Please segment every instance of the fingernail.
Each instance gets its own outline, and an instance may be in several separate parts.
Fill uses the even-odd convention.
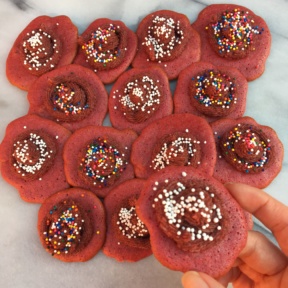
[[[202,279],[198,272],[194,271],[191,271],[187,272],[183,275],[182,280],[183,286],[186,288],[190,287],[197,288],[209,288],[209,287],[206,282]]]

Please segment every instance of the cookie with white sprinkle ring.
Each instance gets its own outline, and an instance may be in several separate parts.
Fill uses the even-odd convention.
[[[191,270],[204,272],[216,278],[227,273],[246,243],[248,231],[246,219],[243,210],[220,182],[196,170],[192,167],[167,167],[149,177],[141,192],[136,208],[139,217],[146,225],[150,234],[150,240],[153,254],[163,265],[173,270],[185,272]]]
[[[143,222],[139,218],[136,212],[135,205],[146,180],[136,179],[131,179],[120,184],[113,189],[104,199],[104,206],[106,210],[107,220],[107,233],[105,243],[103,247],[103,253],[108,256],[120,261],[124,261],[135,262],[151,255],[152,253],[150,243],[149,231]]]
[[[41,203],[50,195],[58,191],[69,187],[64,172],[64,165],[62,157],[64,144],[72,133],[62,126],[50,120],[42,118],[36,115],[27,115],[14,120],[7,125],[5,136],[0,146],[0,157],[1,173],[3,178],[17,189],[22,199],[28,202]]]

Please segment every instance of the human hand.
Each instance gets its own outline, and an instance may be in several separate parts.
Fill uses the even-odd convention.
[[[227,286],[229,282],[232,282],[234,288],[288,288],[288,207],[261,190],[247,185],[242,184],[226,183],[226,187],[232,195],[244,209],[251,213],[270,229],[278,242],[280,249],[271,242],[261,233],[254,231],[249,231],[247,243],[231,269],[227,274],[216,280],[204,273],[191,271],[184,274],[182,278],[182,283],[184,288],[223,288]]]

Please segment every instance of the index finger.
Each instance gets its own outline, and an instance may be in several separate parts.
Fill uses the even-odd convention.
[[[265,192],[257,188],[243,184],[235,183],[226,183],[225,186],[240,205],[246,210],[251,213],[262,222],[265,226],[271,230],[285,255],[288,255],[288,243],[287,239],[288,231],[288,207],[282,203],[278,201]]]

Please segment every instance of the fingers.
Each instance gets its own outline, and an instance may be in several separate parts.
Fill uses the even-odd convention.
[[[246,270],[245,273],[247,272],[247,276],[256,281],[259,273],[265,275],[274,275],[279,272],[283,270],[287,265],[287,257],[271,242],[262,234],[258,232],[254,231],[248,231],[248,237],[247,242],[245,247],[240,253],[239,257],[244,264],[248,264],[253,270],[250,274]],[[243,264],[240,264],[239,267],[243,266]]]
[[[280,246],[284,253],[288,256],[288,243],[287,239],[288,231],[288,207],[282,203],[278,201],[260,189],[243,184],[233,183],[224,184],[232,195],[243,208],[254,215],[257,218],[266,226],[272,231]]]
[[[190,272],[186,272],[182,277],[182,284],[184,288],[225,288],[220,283],[208,275],[204,273],[199,273],[192,271],[188,271]]]

